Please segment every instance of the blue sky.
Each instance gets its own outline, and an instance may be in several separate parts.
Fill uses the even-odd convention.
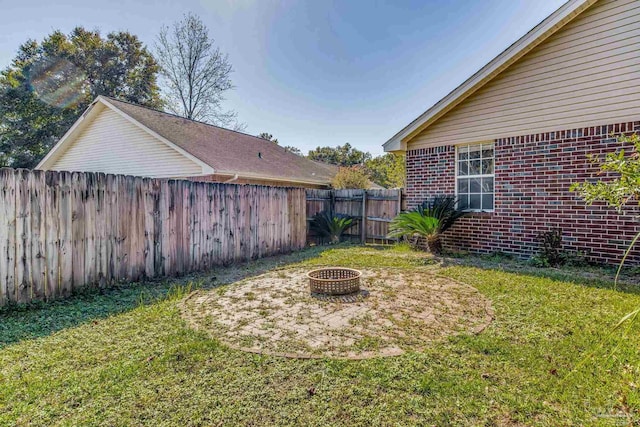
[[[0,34],[0,68],[7,66],[21,43],[30,38],[40,40],[56,28],[66,32],[79,25],[106,33],[117,30],[129,30],[151,47],[161,26],[171,23],[189,10],[201,17],[222,50],[227,53],[235,69],[233,80],[236,87],[227,97],[226,107],[236,110],[250,133],[270,132],[285,145],[294,145],[306,151],[320,145],[338,145],[347,142],[361,149],[382,154],[381,144],[450,91],[560,6],[564,0],[406,0],[370,1],[324,0],[292,1],[285,0],[133,1],[115,0],[95,2],[84,0],[0,0],[2,27]]]

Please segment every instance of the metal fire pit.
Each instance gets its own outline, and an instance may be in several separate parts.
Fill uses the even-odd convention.
[[[310,289],[311,293],[316,293],[328,295],[344,295],[358,292],[360,289],[360,278],[362,274],[359,270],[337,267],[330,268],[322,268],[311,271],[306,275],[309,279]]]

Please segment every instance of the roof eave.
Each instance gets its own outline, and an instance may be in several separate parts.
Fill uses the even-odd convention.
[[[85,110],[82,114],[52,148],[46,155],[37,165],[35,168],[36,170],[40,170],[46,167],[49,162],[67,145],[67,141],[70,140],[71,136],[75,134],[88,115],[92,112],[95,106],[98,102],[97,97]]]
[[[276,177],[268,176],[257,174],[246,173],[242,173],[231,171],[226,171],[218,170],[215,174],[223,175],[227,175],[231,176],[238,175],[238,178],[251,179],[256,179],[268,181],[272,181],[289,182],[303,184],[317,185],[330,186],[332,182],[328,181],[324,181],[307,180],[295,178],[283,177]]]
[[[189,152],[183,149],[166,138],[159,134],[117,107],[113,103],[109,102],[108,98],[99,95],[97,99],[98,100],[125,119],[163,143],[201,167],[203,174],[211,174],[216,173],[215,169],[210,165],[201,159]]]
[[[202,174],[211,174],[216,173],[213,167],[174,144],[125,113],[112,104],[106,97],[99,95],[87,108],[71,127],[38,164],[35,169],[41,169],[50,167],[49,163],[54,159],[57,154],[61,152],[71,139],[71,137],[79,131],[80,127],[93,111],[95,106],[99,103],[113,111],[137,127],[141,129],[195,163],[202,168]]]
[[[425,129],[469,96],[475,92],[531,50],[596,2],[598,0],[569,0],[557,10],[491,61],[459,86],[383,144],[384,152],[407,151],[407,142]]]
[[[406,151],[406,143],[403,144],[403,142],[401,139],[397,137],[393,137],[393,138],[389,140],[383,144],[383,148],[385,152],[399,152]]]

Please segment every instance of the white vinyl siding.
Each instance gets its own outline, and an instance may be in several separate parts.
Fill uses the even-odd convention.
[[[470,142],[534,133],[640,120],[640,48],[640,2],[636,0],[601,0],[508,68],[501,74],[439,119],[409,142],[409,149]]]
[[[203,173],[202,167],[110,109],[97,104],[95,108],[101,108],[97,115],[80,133],[76,139],[72,141],[62,153],[57,154],[53,164],[48,169],[57,170],[102,172],[116,174],[123,174],[150,177],[175,177],[199,175]]]

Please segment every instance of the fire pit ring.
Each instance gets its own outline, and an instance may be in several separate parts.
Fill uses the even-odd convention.
[[[360,290],[360,278],[362,274],[360,271],[354,269],[338,267],[330,267],[313,270],[307,273],[309,280],[310,289],[311,293],[315,293],[329,295],[343,295],[355,293]]]

